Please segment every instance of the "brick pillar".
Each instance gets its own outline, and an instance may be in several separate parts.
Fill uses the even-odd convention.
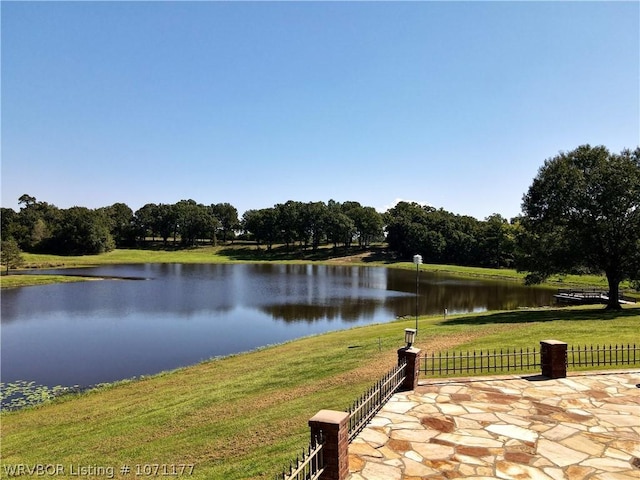
[[[418,386],[419,366],[420,356],[421,350],[413,347],[403,347],[397,351],[398,355],[398,365],[401,365],[405,360],[407,365],[406,372],[406,376],[404,381],[400,388],[401,391],[406,391],[413,390]]]
[[[311,437],[320,437],[320,431],[324,440],[323,454],[324,466],[325,468],[319,480],[346,480],[349,474],[348,447],[349,413],[329,410],[322,410],[309,420],[309,425],[311,432]]]
[[[551,379],[562,378],[566,378],[567,352],[567,343],[555,340],[545,340],[540,342],[541,348],[541,359],[542,375]]]

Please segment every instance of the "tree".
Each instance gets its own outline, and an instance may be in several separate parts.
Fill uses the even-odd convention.
[[[384,225],[383,216],[372,207],[363,207],[359,202],[351,201],[347,201],[342,204],[342,212],[348,216],[353,222],[355,226],[358,242],[360,247],[367,247],[374,241],[384,238],[383,231]]]
[[[487,217],[483,225],[481,241],[481,254],[483,258],[483,266],[498,268],[503,267],[510,267],[513,262],[513,253],[514,247],[513,236],[514,228],[505,218],[498,214],[493,214]]]
[[[334,248],[337,248],[338,243],[343,243],[347,247],[349,246],[356,230],[353,220],[345,214],[340,212],[332,212],[327,218],[326,226],[328,239],[334,244]]]
[[[278,238],[279,232],[279,228],[277,218],[277,213],[275,208],[266,208],[258,210],[248,210],[244,213],[242,222],[243,228],[246,232],[250,232],[254,237],[258,246],[263,243],[267,244],[267,250],[271,250],[273,245]]]
[[[434,210],[430,207],[424,207],[414,202],[407,202],[401,201],[384,213],[387,235],[387,240],[390,250],[397,252],[401,257],[409,259],[416,254],[421,254],[427,263],[436,261],[446,245],[444,238],[441,233],[428,228],[429,220],[429,214]]]
[[[328,206],[323,202],[309,202],[302,205],[300,219],[304,226],[303,231],[307,232],[307,239],[310,235],[312,244],[312,248],[315,252],[326,234],[326,228],[328,212]]]
[[[163,240],[163,244],[166,246],[169,237],[173,235],[175,244],[177,234],[178,214],[178,209],[174,203],[174,205],[166,204],[158,204],[154,210],[155,214],[152,226],[153,230],[159,234]]]
[[[300,202],[290,200],[283,204],[276,204],[275,207],[278,228],[280,235],[286,246],[287,251],[289,250],[290,246],[297,238],[297,226],[300,214],[301,206]]]
[[[136,235],[143,244],[149,233],[151,236],[153,241],[155,241],[155,237],[158,233],[157,226],[157,219],[159,214],[157,205],[153,203],[147,203],[135,212],[134,217],[134,222]]]
[[[18,215],[16,224],[13,230],[13,238],[15,238],[21,248],[27,251],[35,251],[45,249],[56,227],[60,220],[60,210],[56,207],[45,202],[38,202],[35,197],[24,194],[19,198],[19,202],[22,206]]]
[[[36,204],[36,198],[27,194],[24,194],[19,197],[18,202],[18,203],[27,207],[31,206]]]
[[[520,260],[519,269],[530,272],[527,278],[532,283],[541,281],[554,273],[570,273],[582,270],[604,272],[608,281],[609,291],[608,309],[619,309],[619,285],[622,280],[636,278],[640,264],[640,147],[634,151],[625,150],[619,154],[612,154],[603,146],[594,147],[583,145],[568,153],[563,153],[546,160],[523,199],[523,213],[522,224],[526,233],[520,237],[521,249],[526,253]]]
[[[3,239],[13,238],[15,239],[21,237],[21,227],[19,223],[19,214],[10,208],[0,207],[0,237]]]
[[[226,242],[229,235],[239,226],[238,213],[235,207],[228,203],[217,203],[210,206],[211,213],[218,219],[223,236],[223,242]]]
[[[182,200],[175,204],[175,209],[177,213],[177,228],[180,235],[183,246],[195,246],[198,239],[211,238],[215,245],[215,232],[219,225],[218,220],[212,215],[207,207],[201,204],[197,204],[194,200]]]
[[[109,220],[110,231],[118,247],[129,245],[134,241],[135,234],[134,225],[134,219],[133,212],[129,206],[123,203],[115,203],[113,205],[99,209],[101,211],[106,215]]]
[[[73,207],[61,212],[61,218],[52,237],[48,242],[51,249],[61,254],[96,254],[110,251],[115,248],[115,243],[111,234],[109,219],[103,211],[91,210],[85,207]]]
[[[10,238],[10,239],[1,241],[0,258],[0,264],[6,265],[6,273],[8,276],[10,268],[17,268],[23,264],[23,259],[21,253],[22,253],[17,243],[14,239]]]

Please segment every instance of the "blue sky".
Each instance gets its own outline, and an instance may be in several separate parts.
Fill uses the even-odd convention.
[[[63,208],[79,205],[93,208],[124,202],[135,210],[147,203],[170,203],[190,198],[205,204],[229,202],[240,210],[269,207],[287,201],[357,201],[384,211],[398,199],[416,201],[480,219],[497,212],[508,218],[520,213],[521,200],[544,160],[583,144],[604,145],[614,152],[640,145],[640,2],[631,2],[137,2],[1,2],[2,29],[2,206],[18,209],[17,197],[25,193]]]

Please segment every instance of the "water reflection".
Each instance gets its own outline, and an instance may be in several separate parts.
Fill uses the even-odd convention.
[[[316,333],[370,323],[387,321],[415,314],[415,271],[367,267],[273,264],[242,265],[234,264],[213,265],[149,264],[108,266],[86,269],[49,271],[53,273],[79,274],[114,278],[110,280],[2,290],[2,381],[31,380],[48,385],[92,384],[156,372],[194,363],[218,355],[225,355]],[[420,273],[419,314],[433,314],[448,309],[450,313],[504,309],[551,304],[553,291],[526,287],[513,283],[467,280],[434,274]],[[117,280],[117,276],[148,279],[144,281]]]

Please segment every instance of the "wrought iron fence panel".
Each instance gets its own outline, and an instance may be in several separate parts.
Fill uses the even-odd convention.
[[[536,349],[526,349],[498,350],[455,352],[433,352],[422,357],[420,363],[420,373],[436,376],[445,376],[459,374],[476,374],[488,372],[496,373],[504,372],[528,371],[541,367],[540,351]]]
[[[297,457],[294,465],[293,461],[289,466],[289,472],[284,471],[281,475],[277,476],[275,480],[317,480],[324,471],[323,454],[322,450],[324,445],[324,440],[321,435],[320,438],[314,438],[307,449],[302,451],[301,457]]]
[[[397,390],[404,381],[406,373],[406,363],[392,369],[353,404],[348,411],[349,415],[349,443],[353,440]]]
[[[623,365],[636,365],[640,364],[640,346],[635,344],[629,344],[613,345],[597,345],[571,346],[567,351],[567,365],[573,367]]]

